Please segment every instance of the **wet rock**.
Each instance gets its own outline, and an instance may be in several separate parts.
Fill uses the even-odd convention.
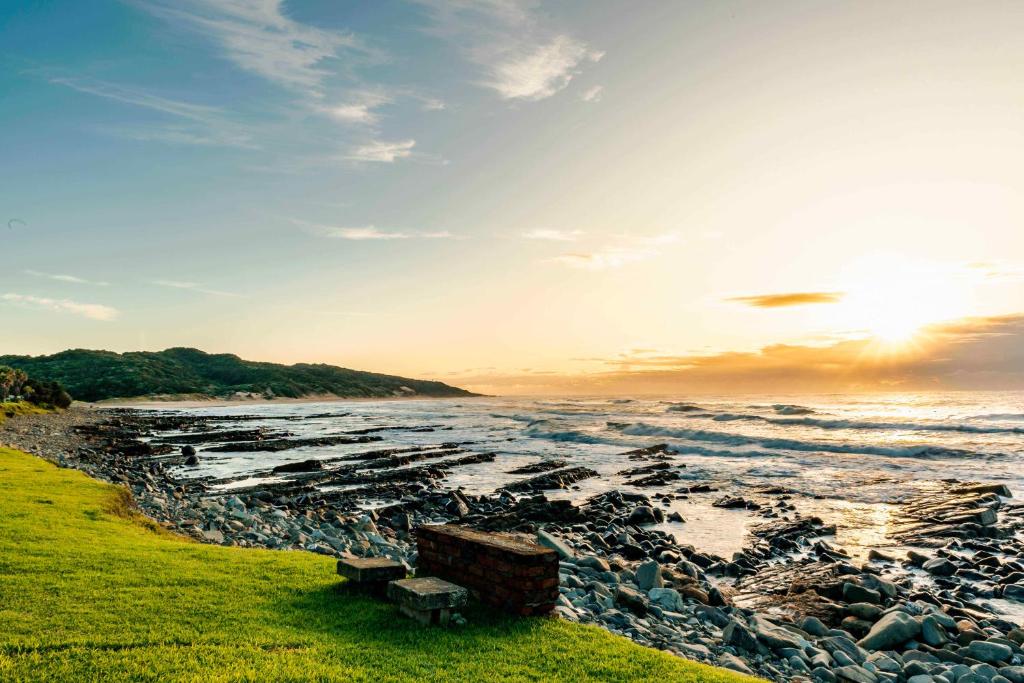
[[[536,535],[539,543],[544,546],[555,550],[561,559],[566,560],[574,559],[575,555],[571,548],[565,542],[543,530],[538,530]]]
[[[849,582],[843,583],[842,591],[843,599],[853,603],[868,603],[877,604],[881,602],[881,594],[877,591]]]
[[[640,526],[643,525],[654,524],[658,522],[655,509],[645,505],[641,505],[633,509],[629,516],[628,521],[629,524]],[[659,509],[657,512],[661,512]]]
[[[758,652],[758,642],[754,635],[742,624],[732,619],[729,624],[722,630],[722,642],[727,645],[751,652]]]
[[[921,566],[924,570],[936,576],[948,577],[956,573],[957,567],[949,560],[945,558],[934,558],[926,562]]]
[[[271,472],[275,474],[284,473],[323,471],[323,464],[320,460],[314,459],[307,460],[283,464],[272,468]]]

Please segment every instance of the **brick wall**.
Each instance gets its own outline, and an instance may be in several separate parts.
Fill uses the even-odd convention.
[[[417,576],[436,576],[467,588],[482,602],[519,615],[545,614],[552,610],[558,595],[558,555],[552,550],[512,535],[481,532],[453,525],[421,526],[416,529],[418,549]]]

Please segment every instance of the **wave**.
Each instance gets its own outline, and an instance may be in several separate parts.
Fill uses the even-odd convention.
[[[705,408],[695,404],[689,403],[668,403],[667,412],[704,412]]]
[[[976,420],[1010,421],[1024,421],[1024,414],[1008,413],[997,413],[995,414],[989,414],[973,416],[967,419]]]
[[[803,406],[786,404],[774,404],[772,407],[775,412],[782,415],[802,415],[811,414],[815,412],[813,409]]]
[[[744,446],[758,446],[764,448],[805,452],[821,452],[876,455],[891,457],[934,458],[984,458],[992,455],[967,450],[930,445],[918,445],[898,447],[890,447],[854,444],[842,444],[796,440],[792,439],[757,437],[708,430],[678,429],[644,423],[623,424],[609,422],[608,426],[626,435],[676,438],[735,447]]]
[[[539,438],[556,441],[590,444],[605,444],[614,442],[596,435],[570,429],[565,429],[560,425],[548,420],[535,420],[528,425],[524,431],[525,435],[532,438]]]
[[[779,426],[791,426],[814,427],[827,430],[906,431],[951,432],[980,434],[1024,434],[1024,427],[1005,427],[955,423],[951,424],[937,423],[891,422],[882,421],[814,418],[810,417],[792,418],[777,418],[741,413],[721,413],[708,415],[693,415],[689,417],[703,417],[719,422],[741,421],[758,422]]]

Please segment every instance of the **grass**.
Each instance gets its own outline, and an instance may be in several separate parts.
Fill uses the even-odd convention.
[[[26,401],[20,401],[18,402],[0,402],[0,426],[4,423],[7,418],[20,415],[37,414],[43,414],[52,411],[30,403]]]
[[[599,629],[547,618],[513,620],[477,607],[466,612],[471,624],[460,630],[421,627],[397,615],[395,607],[345,592],[329,558],[303,552],[227,548],[196,543],[174,536],[132,511],[122,490],[13,450],[0,449],[0,681],[256,681],[514,681],[523,680],[602,681],[701,681],[726,683],[755,680],[641,647]]]

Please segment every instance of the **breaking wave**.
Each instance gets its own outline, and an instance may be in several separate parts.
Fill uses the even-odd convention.
[[[895,447],[805,441],[790,439],[749,436],[708,430],[680,429],[643,423],[626,424],[609,422],[608,427],[630,436],[663,437],[718,444],[731,447],[752,446],[780,450],[807,452],[821,452],[877,455],[891,457],[930,458],[985,458],[991,455],[967,450],[931,445],[918,445]],[[689,446],[678,446],[682,450],[687,450]]]

